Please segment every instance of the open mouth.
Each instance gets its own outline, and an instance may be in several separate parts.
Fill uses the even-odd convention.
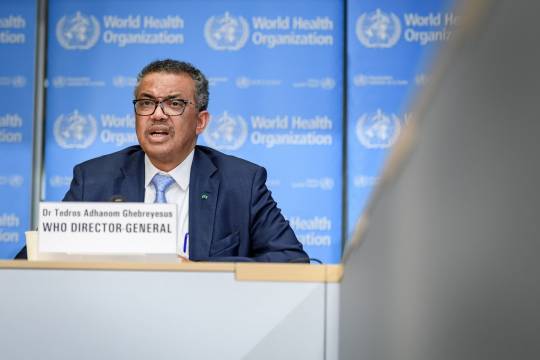
[[[167,128],[158,128],[157,127],[149,129],[148,133],[150,138],[154,140],[159,141],[169,137],[170,133],[169,129]]]

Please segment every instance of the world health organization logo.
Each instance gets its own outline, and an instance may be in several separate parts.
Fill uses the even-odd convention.
[[[73,113],[66,115],[60,115],[56,120],[54,124],[54,138],[59,146],[65,149],[81,149],[89,147],[96,140],[97,130],[97,123],[94,117],[90,115],[82,115],[76,109]]]
[[[87,16],[82,14],[81,12],[78,12],[74,15],[64,15],[58,22],[56,28],[56,34],[58,41],[63,48],[70,50],[86,50],[94,46],[98,41],[100,33],[100,28],[98,20],[92,15]]]
[[[392,146],[396,140],[401,130],[401,126],[399,118],[394,113],[390,116],[383,113],[381,109],[379,109],[373,114],[363,114],[358,120],[356,126],[356,135],[361,144],[367,148],[372,149],[379,149],[388,148]]]
[[[399,19],[394,13],[385,13],[378,9],[376,11],[362,14],[358,19],[356,25],[356,34],[359,40],[365,47],[372,48],[389,48],[395,45],[399,39],[401,34],[401,24]]]
[[[240,116],[233,116],[226,111],[216,119],[211,120],[205,132],[203,132],[203,137],[207,144],[219,150],[237,150],[243,145],[247,137],[248,130],[246,121]]]
[[[245,18],[241,16],[232,16],[227,12],[222,16],[213,16],[208,19],[205,24],[204,31],[205,38],[208,44],[212,49],[220,51],[235,51],[240,49],[246,44],[249,34],[249,27]]]

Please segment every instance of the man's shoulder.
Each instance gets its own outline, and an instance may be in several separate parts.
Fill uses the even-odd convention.
[[[101,167],[105,166],[110,167],[115,165],[120,167],[127,161],[136,157],[144,154],[140,146],[139,145],[135,145],[123,149],[116,152],[111,153],[87,160],[77,165],[77,166],[86,168],[89,167]]]
[[[263,167],[247,160],[231,155],[226,154],[212,148],[204,146],[197,145],[195,149],[203,155],[201,156],[205,156],[221,171],[226,171],[253,172],[257,171]]]

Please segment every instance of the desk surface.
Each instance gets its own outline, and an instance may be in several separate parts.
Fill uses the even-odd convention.
[[[122,261],[92,261],[90,257],[83,261],[28,261],[22,260],[0,261],[0,269],[46,269],[69,270],[108,270],[141,271],[176,271],[199,272],[234,272],[236,280],[245,281],[281,281],[337,283],[341,281],[343,274],[343,268],[342,264],[336,265],[289,264],[277,263],[229,263],[195,262],[174,263],[170,262],[144,262]]]
[[[102,261],[87,257],[87,261],[0,261],[0,282],[8,295],[3,297],[0,309],[0,341],[2,345],[2,359],[47,359],[68,360],[73,359],[88,360],[108,358],[145,359],[253,359],[262,360],[285,359],[337,359],[337,321],[339,293],[339,284],[330,282],[341,269],[339,265],[282,264],[266,263],[197,263]]]

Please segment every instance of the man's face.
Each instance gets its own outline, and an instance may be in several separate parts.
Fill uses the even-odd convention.
[[[153,114],[145,116],[136,115],[136,132],[139,143],[154,165],[164,171],[170,171],[183,161],[196,145],[196,138],[205,128],[209,119],[208,111],[198,111],[195,102],[195,91],[194,82],[189,75],[159,72],[145,75],[141,80],[136,95],[136,99],[144,99],[163,100],[169,98],[175,98],[189,101],[182,115],[172,116],[164,114],[162,109],[159,105]]]

